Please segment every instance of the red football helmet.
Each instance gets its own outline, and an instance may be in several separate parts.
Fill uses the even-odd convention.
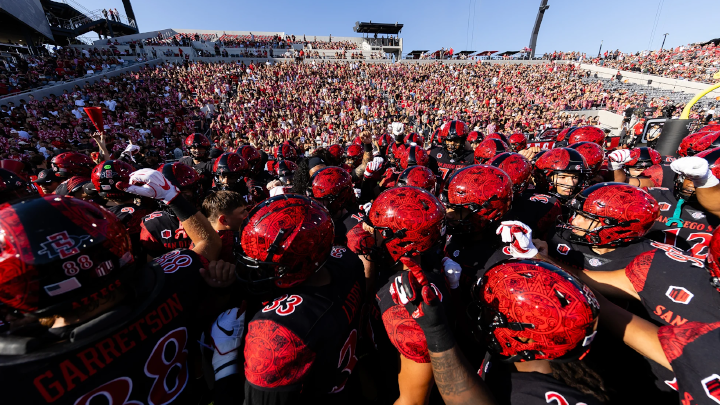
[[[716,131],[712,132],[700,132],[697,134],[702,134],[702,137],[694,141],[692,145],[692,151],[696,154],[703,151],[720,147],[720,131]]]
[[[391,188],[383,192],[375,199],[369,213],[363,220],[378,232],[383,245],[394,262],[398,261],[402,256],[416,256],[428,250],[438,242],[444,234],[445,209],[435,196],[421,188],[404,186]]]
[[[509,146],[504,142],[496,138],[486,138],[475,148],[474,155],[474,162],[477,164],[484,164],[494,157],[501,153],[509,151]]]
[[[237,191],[243,195],[247,195],[247,189],[244,178],[250,172],[250,167],[246,160],[240,155],[236,153],[224,153],[215,160],[213,165],[214,181],[214,186],[221,190],[226,190]]]
[[[339,167],[329,166],[314,173],[311,179],[311,188],[307,194],[317,200],[329,210],[331,214],[335,214],[348,207],[356,203],[351,175],[345,170]]]
[[[509,176],[512,183],[513,192],[516,194],[520,194],[525,191],[529,183],[530,178],[532,174],[533,168],[532,164],[523,156],[514,152],[505,152],[496,156],[488,162],[489,165],[500,168],[502,170]]]
[[[399,176],[397,182],[397,186],[412,186],[422,188],[434,194],[437,184],[437,176],[428,168],[424,166],[410,166],[403,171]]]
[[[710,124],[712,125],[707,125],[699,129],[698,132],[709,131],[720,131],[720,124]]]
[[[420,166],[425,166],[429,163],[429,158],[427,152],[420,146],[410,146],[405,149],[405,152],[401,155],[400,162],[402,169],[405,169],[411,166],[419,165]]]
[[[604,160],[604,153],[602,147],[598,143],[586,141],[571,144],[568,148],[578,151],[584,158],[589,168],[591,176],[595,176],[599,171]]]
[[[353,144],[362,146],[363,143],[361,138],[358,136],[357,136],[353,139],[352,144]]]
[[[595,246],[612,247],[635,241],[642,237],[650,230],[659,214],[659,206],[657,201],[649,194],[640,188],[624,183],[609,182],[596,184],[584,190],[567,203],[572,212],[567,222],[558,226],[564,229],[561,236],[566,240],[579,244]],[[598,223],[593,229],[589,230],[572,225],[572,221],[577,214],[594,221]]]
[[[188,136],[187,136],[184,142],[186,148],[189,152],[192,157],[197,159],[206,158],[209,156],[210,149],[211,147],[211,143],[208,138],[203,135],[199,133],[194,133]],[[201,153],[198,148],[204,148],[205,152]]]
[[[468,134],[467,141],[471,143],[471,146],[475,147],[477,143],[478,144],[484,140],[484,135],[477,131],[472,131]]]
[[[520,133],[513,133],[508,139],[508,143],[510,150],[514,152],[518,152],[527,148],[527,140],[524,134]]]
[[[707,160],[709,164],[709,168],[711,169],[712,173],[716,177],[720,179],[720,148],[715,148],[715,149],[703,151],[696,156],[701,157]]]
[[[561,131],[557,133],[556,142],[565,142],[567,145],[570,134],[578,127],[568,127],[561,130]]]
[[[444,143],[444,139],[445,139],[442,133],[441,128],[437,128],[432,135],[432,140],[433,140],[437,143],[435,144],[441,145]]]
[[[474,306],[469,313],[471,320],[477,323],[478,331],[489,348],[505,361],[512,362],[539,360],[559,360],[570,361],[579,359],[588,352],[590,343],[594,337],[599,313],[599,305],[591,290],[572,275],[547,262],[536,260],[504,261],[486,272],[473,289]]]
[[[694,148],[694,144],[708,133],[706,132],[697,132],[687,136],[683,138],[678,148],[677,152],[680,157],[692,156],[698,153]]]
[[[244,266],[238,272],[238,278],[242,281],[252,284],[271,281],[279,288],[288,288],[304,281],[322,267],[330,255],[334,238],[334,226],[329,212],[317,202],[309,198],[295,194],[283,194],[263,201],[251,210],[241,229],[239,261]]]
[[[64,152],[54,157],[51,161],[51,167],[58,177],[67,178],[78,176],[90,177],[90,174],[95,165],[90,157],[76,152]]]
[[[535,170],[533,175],[537,188],[544,192],[544,190],[552,194],[561,199],[565,200],[569,197],[557,192],[557,187],[561,187],[566,189],[570,187],[560,184],[555,184],[554,175],[562,173],[574,173],[579,176],[579,180],[576,186],[572,188],[571,195],[578,193],[583,187],[589,173],[588,167],[584,158],[578,151],[568,148],[554,148],[542,154],[535,163]]]
[[[463,121],[456,120],[447,122],[441,126],[440,131],[443,142],[447,140],[459,140],[463,143],[465,141],[469,132],[469,127]]]
[[[31,194],[31,188],[29,184],[15,173],[5,169],[0,168],[0,204],[22,198]]]
[[[334,162],[327,162],[330,163],[334,163],[331,165],[339,165],[343,163],[343,158],[344,152],[342,147],[338,144],[332,144],[334,145],[330,145],[327,149],[329,153],[335,160]]]
[[[482,165],[471,165],[455,171],[447,182],[443,191],[442,199],[448,209],[453,209],[460,218],[448,220],[448,233],[454,234],[478,232],[493,222],[498,220],[509,211],[511,205],[513,190],[510,178],[504,171],[494,166]]]
[[[631,160],[628,161],[625,165],[625,169],[645,169],[651,166],[660,164],[662,159],[660,154],[654,149],[647,147],[639,147],[631,150],[630,155]]]
[[[488,135],[485,139],[497,139],[503,141],[506,145],[509,142],[508,137],[501,133],[496,132]]]
[[[122,200],[127,198],[132,195],[116,188],[118,181],[129,185],[129,180],[130,176],[135,170],[132,166],[125,162],[120,160],[108,160],[101,163],[94,168],[91,175],[91,179],[93,184],[101,197],[112,200]]]
[[[5,205],[0,212],[0,232],[3,236],[3,247],[0,256],[0,303],[24,314],[33,313],[43,317],[68,312],[82,307],[95,308],[103,294],[125,284],[134,273],[131,268],[133,261],[130,239],[124,225],[111,213],[93,203],[66,196],[51,195]]]
[[[294,174],[297,169],[297,164],[291,161],[287,160],[283,160],[278,162],[277,162],[274,168],[274,171],[279,180],[286,186],[292,185],[292,182]]]
[[[423,142],[419,134],[418,134],[414,132],[407,134],[404,138],[404,143],[407,144],[414,143],[418,145],[422,146],[422,142]]]
[[[293,161],[297,160],[297,154],[296,150],[292,145],[286,142],[280,145],[279,145],[277,149],[275,154],[276,160],[286,160]]]
[[[358,167],[362,162],[364,151],[363,146],[356,144],[352,144],[347,147],[344,155],[345,163],[349,165],[353,169]]]
[[[260,153],[257,149],[249,145],[245,145],[240,147],[236,152],[243,157],[248,164],[251,172],[255,175],[259,174],[263,170],[262,163],[262,157]]]
[[[593,126],[584,126],[576,129],[569,135],[568,140],[568,144],[574,144],[580,142],[590,142],[595,143],[601,146],[604,146],[605,140],[605,134],[603,130],[597,127]]]

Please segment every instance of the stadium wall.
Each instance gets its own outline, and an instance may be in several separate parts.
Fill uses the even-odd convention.
[[[159,58],[150,61],[133,65],[128,67],[116,69],[116,70],[87,77],[83,77],[69,82],[55,85],[51,87],[32,91],[13,96],[7,97],[0,99],[0,104],[5,104],[8,102],[13,102],[17,105],[20,99],[27,99],[28,94],[32,94],[36,99],[40,99],[51,94],[58,96],[62,94],[64,90],[71,91],[75,85],[84,85],[86,81],[93,84],[104,77],[113,77],[124,73],[136,71],[147,65],[154,66],[164,61]]]

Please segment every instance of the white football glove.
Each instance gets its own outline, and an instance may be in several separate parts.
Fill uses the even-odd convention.
[[[394,136],[398,136],[403,134],[404,132],[404,124],[400,122],[394,122],[390,125],[392,125],[392,132]]]
[[[354,193],[357,199],[360,199],[361,195],[361,189],[359,188],[353,188]]]
[[[695,156],[690,156],[688,157],[683,157],[672,162],[670,166],[673,171],[686,177],[692,180],[696,188],[705,188],[712,187],[720,183],[718,180],[713,174],[706,159]]]
[[[630,154],[630,150],[625,149],[622,149],[611,152],[608,156],[608,166],[612,171],[622,169],[627,162],[631,160]]]
[[[135,155],[140,151],[140,147],[131,143],[125,148],[125,150],[121,153],[127,156],[134,162],[135,162],[135,160],[134,155]]]
[[[241,372],[241,365],[237,364],[238,350],[241,345],[244,332],[245,312],[244,302],[241,308],[233,308],[220,314],[212,326],[210,333],[210,340],[213,348],[212,365],[215,372],[215,379],[216,381],[227,376]],[[200,342],[206,342],[204,332]]]
[[[459,264],[448,257],[443,257],[442,261],[445,277],[451,289],[455,289],[459,287],[459,284],[462,271],[462,268]]]
[[[130,177],[130,185],[120,182],[116,184],[117,188],[127,192],[141,196],[162,200],[167,204],[171,202],[180,192],[178,188],[172,184],[158,171],[153,169],[145,168],[132,173]]]
[[[362,211],[366,214],[365,215],[369,214],[369,212],[372,206],[372,204],[373,203],[369,202],[361,206]]]
[[[532,241],[532,229],[520,221],[503,221],[496,231],[496,234],[501,235],[502,241],[506,243],[510,243],[509,249],[513,258],[532,258],[538,254],[538,250],[534,245]]]
[[[383,165],[384,161],[382,157],[376,157],[371,161],[367,163],[364,173],[364,177],[369,179],[372,178],[378,174]]]

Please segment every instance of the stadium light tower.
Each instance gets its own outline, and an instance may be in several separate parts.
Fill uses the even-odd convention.
[[[541,4],[539,8],[534,27],[532,33],[529,46],[530,50],[530,59],[534,58],[535,54],[537,38],[544,13],[549,7],[548,2],[548,0],[541,0]]]

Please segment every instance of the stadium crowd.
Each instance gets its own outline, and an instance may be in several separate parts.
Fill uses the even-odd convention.
[[[678,145],[678,156],[662,156],[650,147],[614,147],[596,121],[567,111],[597,107],[619,112],[642,106],[667,107],[669,100],[603,90],[603,82],[583,83],[588,73],[567,64],[377,64],[311,61],[307,63],[167,63],[82,85],[58,95],[0,105],[0,383],[7,403],[244,404],[598,404],[602,403],[713,404],[720,398],[719,356],[720,311],[720,126],[708,115],[699,129]]]

